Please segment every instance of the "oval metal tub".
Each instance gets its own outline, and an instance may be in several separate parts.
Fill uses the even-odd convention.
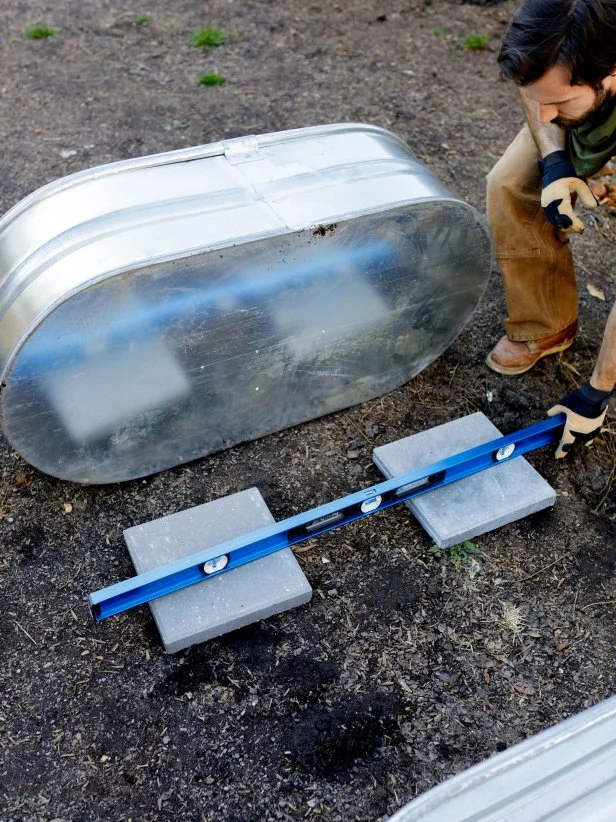
[[[18,204],[0,222],[0,410],[5,436],[27,461],[48,474],[82,483],[109,483],[143,476],[384,394],[409,380],[444,351],[468,320],[482,293],[491,267],[491,244],[481,218],[473,208],[448,192],[397,136],[366,125],[331,125],[244,138],[92,168],[47,185]]]

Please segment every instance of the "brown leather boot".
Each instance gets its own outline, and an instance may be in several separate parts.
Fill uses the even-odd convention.
[[[530,370],[540,359],[548,355],[564,351],[572,345],[577,329],[577,320],[566,328],[556,334],[546,338],[532,341],[512,341],[506,335],[502,337],[487,357],[486,364],[495,372],[506,375],[518,375]]]

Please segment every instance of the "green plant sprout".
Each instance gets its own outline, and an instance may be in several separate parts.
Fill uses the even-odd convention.
[[[473,51],[480,51],[486,48],[489,40],[489,36],[485,34],[470,34],[464,39],[463,44],[465,49]]]
[[[445,556],[456,566],[463,564],[473,555],[481,553],[481,551],[474,542],[467,540],[443,550],[435,546],[430,547],[430,552],[435,555],[440,557]]]
[[[135,18],[134,23],[135,25],[140,26],[148,25],[150,22],[151,18],[147,15],[142,15]]]
[[[25,31],[26,37],[36,40],[45,39],[52,37],[57,33],[56,29],[52,27],[40,25],[29,26]]]
[[[206,86],[211,86],[224,85],[226,82],[226,78],[216,73],[209,73],[202,76],[199,81],[199,85]]]
[[[225,44],[230,41],[230,37],[220,29],[209,27],[205,27],[193,33],[192,40],[193,45],[198,48],[206,48],[217,47]]]

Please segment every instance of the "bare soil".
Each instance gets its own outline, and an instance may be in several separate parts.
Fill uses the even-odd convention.
[[[314,541],[298,557],[315,591],[310,605],[171,657],[164,654],[147,608],[99,625],[89,619],[85,594],[133,573],[121,536],[124,528],[257,484],[277,519],[380,480],[370,449],[479,409],[506,433],[541,419],[549,405],[590,374],[615,293],[616,234],[607,203],[573,246],[579,263],[581,332],[573,348],[516,379],[501,378],[484,368],[484,356],[500,333],[505,304],[497,272],[473,321],[445,354],[411,383],[383,398],[143,480],[109,487],[79,487],[39,474],[0,440],[0,819],[292,819],[316,816],[334,820],[383,818],[420,792],[615,692],[616,515],[614,422],[592,449],[580,449],[558,464],[546,448],[529,459],[559,492],[555,507],[475,540],[480,553],[465,558],[433,551],[430,540],[404,508],[389,510]],[[484,210],[484,177],[522,123],[513,88],[498,81],[495,57],[511,6],[401,0],[326,2],[213,0],[202,7],[188,0],[153,0],[129,10],[105,0],[4,0],[0,14],[3,62],[0,96],[2,151],[0,207],[3,211],[47,181],[100,163],[248,134],[337,121],[365,121],[400,133],[442,180],[479,209]],[[206,53],[190,45],[191,33],[206,24],[231,34],[232,42]],[[58,28],[55,37],[34,41],[23,36],[24,28],[37,22]],[[489,34],[488,49],[469,52],[461,42],[472,33]],[[198,77],[214,70],[228,78],[224,86],[200,87]],[[591,295],[587,285],[604,292],[605,301]]]

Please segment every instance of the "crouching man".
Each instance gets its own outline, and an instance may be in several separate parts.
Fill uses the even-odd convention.
[[[514,16],[505,35],[498,58],[502,77],[517,84],[527,123],[488,176],[488,219],[504,283],[507,305],[506,332],[487,357],[487,365],[499,374],[516,375],[531,369],[540,358],[563,351],[572,344],[577,330],[577,287],[568,234],[583,232],[583,225],[572,210],[577,197],[589,208],[597,204],[585,181],[616,154],[616,0],[526,0]],[[598,433],[604,420],[608,403],[616,384],[616,303],[608,318],[598,359],[588,382],[553,405],[548,414],[566,413],[567,423],[556,456],[564,457],[576,439],[589,441]]]

